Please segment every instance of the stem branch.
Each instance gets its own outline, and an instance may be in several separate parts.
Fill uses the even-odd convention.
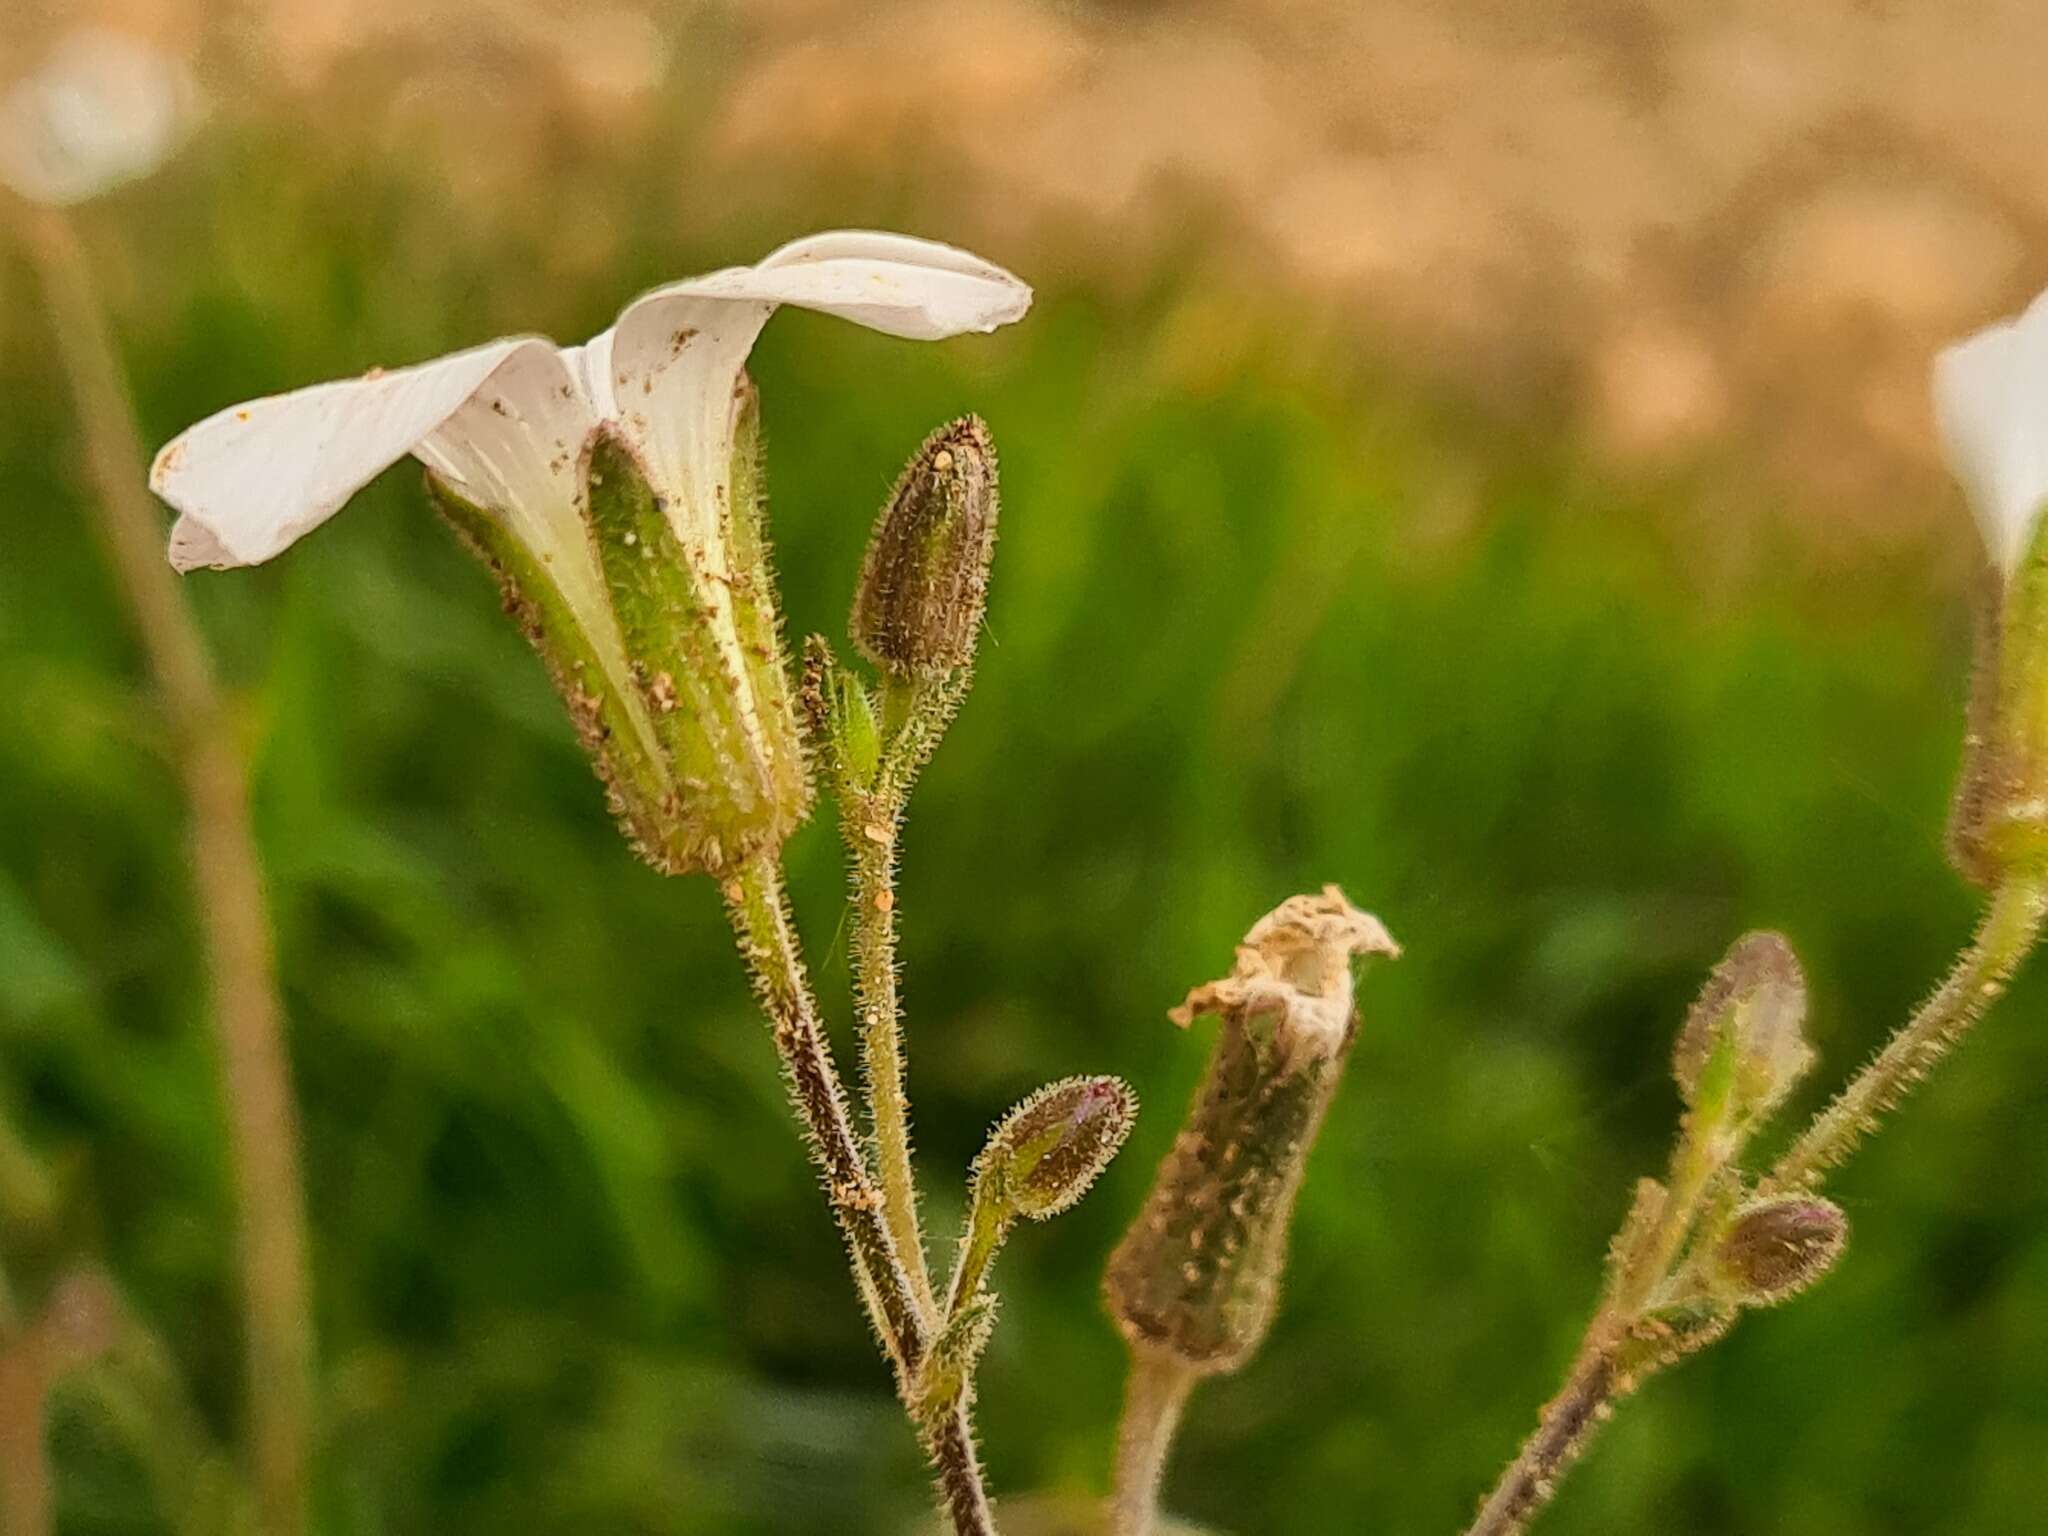
[[[1842,1163],[1884,1112],[1900,1102],[2002,994],[2012,974],[2036,943],[2048,911],[2048,882],[2037,876],[2010,877],[1997,887],[1974,939],[1937,990],[1813,1122],[1782,1157],[1765,1182],[1766,1191],[1816,1185],[1828,1170]]]
[[[883,1213],[880,1197],[852,1129],[845,1093],[826,1041],[787,908],[780,867],[773,853],[750,858],[723,886],[739,950],[771,1027],[806,1143],[825,1184],[832,1209],[848,1245],[853,1271],[875,1326],[896,1367],[899,1389],[909,1401],[931,1337]],[[964,1404],[930,1428],[925,1437],[946,1505],[958,1536],[996,1536]]]

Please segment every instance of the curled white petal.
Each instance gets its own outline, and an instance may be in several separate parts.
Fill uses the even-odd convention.
[[[151,470],[151,488],[181,514],[171,534],[170,562],[180,570],[251,565],[268,560],[329,518],[372,478],[398,460],[427,446],[429,459],[481,501],[497,507],[494,490],[507,498],[549,483],[507,419],[505,432],[494,434],[464,408],[503,370],[507,376],[498,396],[518,395],[522,408],[570,441],[570,471],[589,414],[580,391],[550,342],[516,337],[421,364],[322,384],[228,408],[186,430],[160,451]],[[461,412],[471,430],[452,434],[436,450],[429,442]],[[552,397],[568,415],[557,422]]]
[[[585,351],[600,373],[608,371],[609,399],[600,385],[592,392],[639,441],[687,539],[695,532],[680,519],[717,517],[722,510],[732,450],[733,402],[743,366],[760,331],[777,306],[789,304],[829,313],[895,336],[928,340],[993,329],[1023,317],[1033,297],[1028,286],[1006,270],[949,245],[880,232],[848,231],[816,235],[785,245],[754,266],[729,268],[651,291],[625,308],[612,330],[593,340]]]
[[[1965,489],[1992,558],[2009,574],[2025,555],[2048,497],[2048,293],[2044,293],[2020,316],[1993,325],[1942,351],[1933,368],[1933,394],[1936,418],[1951,468]]]
[[[36,71],[0,97],[0,181],[29,200],[59,207],[79,203],[154,171],[176,148],[193,120],[196,95],[188,75],[174,60],[138,39],[106,29],[88,28],[69,34]]]
[[[597,421],[616,421],[640,449],[682,541],[697,556],[716,605],[724,603],[725,522],[735,424],[734,402],[747,356],[767,318],[783,303],[822,310],[897,336],[925,339],[993,329],[1026,313],[1029,287],[999,267],[950,246],[877,232],[838,232],[793,242],[752,268],[732,268],[656,290],[628,306],[615,326],[582,346],[559,349],[543,338],[511,338],[414,366],[316,386],[231,407],[187,430],[162,450],[151,473],[152,488],[178,511],[169,557],[180,570],[260,564],[321,524],[379,472],[407,454],[418,456],[470,499],[496,515],[540,558],[594,634],[611,626],[600,575],[581,525],[578,454]]]

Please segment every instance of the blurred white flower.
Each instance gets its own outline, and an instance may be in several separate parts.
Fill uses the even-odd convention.
[[[1936,360],[1932,376],[1935,413],[1948,461],[1967,494],[1993,560],[2010,576],[2027,553],[2048,498],[2048,293],[2042,294],[2022,315],[1993,325],[1945,349]]]
[[[14,85],[0,101],[0,181],[31,202],[69,207],[151,173],[176,149],[195,118],[196,95],[188,74],[175,60],[138,38],[96,27],[73,32],[57,45],[37,71]]]

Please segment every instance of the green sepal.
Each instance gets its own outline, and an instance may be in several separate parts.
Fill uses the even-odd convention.
[[[527,545],[511,533],[500,520],[463,496],[431,470],[425,477],[430,500],[462,541],[489,569],[499,585],[504,609],[540,656],[607,793],[608,802],[630,843],[654,867],[673,871],[686,854],[673,843],[667,809],[676,791],[642,702],[619,685],[626,667],[622,656],[609,669],[557,585]]]
[[[800,778],[793,783],[778,768],[778,759],[798,749],[773,739],[786,723],[764,708],[755,688],[756,669],[745,663],[735,608],[713,587],[725,577],[710,566],[706,551],[687,548],[676,535],[664,500],[655,493],[634,448],[616,429],[602,426],[583,448],[585,514],[594,550],[630,660],[631,676],[677,787],[667,811],[688,866],[718,873],[760,847],[780,843],[799,822],[808,804]]]
[[[731,465],[729,507],[717,509],[730,522],[726,531],[730,566],[728,588],[743,661],[765,729],[769,770],[775,795],[783,804],[799,806],[798,819],[808,810],[811,788],[796,720],[766,523],[766,495],[758,392],[744,373],[735,403],[735,440]]]

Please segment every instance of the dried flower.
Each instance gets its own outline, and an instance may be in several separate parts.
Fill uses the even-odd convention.
[[[1181,1132],[1160,1168],[1144,1207],[1112,1256],[1104,1281],[1108,1308],[1134,1348],[1166,1355],[1203,1374],[1235,1370],[1252,1356],[1271,1324],[1286,1256],[1286,1235],[1309,1156],[1355,1034],[1352,964],[1359,955],[1397,956],[1399,949],[1378,919],[1355,908],[1331,885],[1321,895],[1292,897],[1249,930],[1230,976],[1194,990],[1172,1017],[1184,1026],[1199,1014],[1217,1014],[1223,1024],[1212,1059]]]

